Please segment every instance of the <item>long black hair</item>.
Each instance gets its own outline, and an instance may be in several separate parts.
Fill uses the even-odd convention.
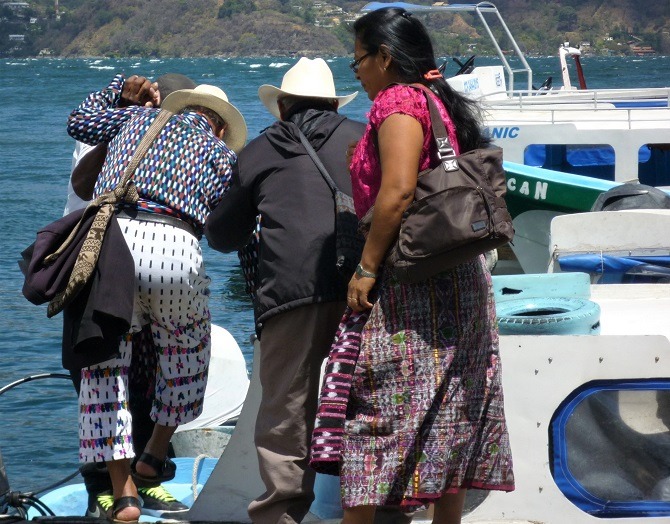
[[[464,152],[487,145],[491,140],[482,133],[480,109],[477,103],[452,89],[443,77],[428,80],[423,76],[428,72],[437,69],[432,42],[424,25],[409,12],[402,8],[383,8],[368,13],[357,20],[352,27],[356,38],[367,52],[376,53],[383,44],[393,59],[392,66],[404,83],[420,83],[429,87],[443,102],[456,128],[460,150]]]

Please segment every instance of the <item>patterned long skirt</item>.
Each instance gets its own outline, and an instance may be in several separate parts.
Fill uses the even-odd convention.
[[[511,455],[504,413],[495,307],[490,275],[481,257],[428,280],[414,284],[400,284],[387,274],[382,278],[378,298],[362,331],[360,350],[352,380],[342,443],[340,470],[343,506],[376,505],[422,506],[447,493],[463,488],[512,491],[514,487]]]

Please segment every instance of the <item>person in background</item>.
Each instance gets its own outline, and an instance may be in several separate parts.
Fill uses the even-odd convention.
[[[513,491],[514,485],[511,455],[504,411],[497,329],[491,278],[482,255],[418,283],[399,283],[384,267],[384,256],[398,234],[402,214],[413,199],[419,173],[438,162],[425,91],[406,84],[419,83],[429,87],[457,154],[485,146],[475,103],[452,90],[437,69],[432,44],[423,24],[402,8],[384,8],[365,14],[354,23],[355,45],[351,68],[372,102],[367,131],[354,149],[351,167],[353,195],[357,216],[362,217],[374,205],[371,226],[358,267],[348,286],[347,301],[352,315],[359,315],[365,327],[357,330],[344,323],[334,345],[349,336],[348,328],[360,338],[358,357],[353,373],[340,452],[340,478],[345,524],[373,522],[377,506],[390,505],[411,508],[434,504],[434,523],[460,523],[467,488]]]
[[[299,139],[299,131],[303,132],[340,189],[350,195],[351,187],[345,155],[348,144],[360,138],[365,126],[338,114],[338,109],[353,100],[357,93],[337,96],[331,70],[324,60],[303,57],[285,73],[280,88],[264,84],[258,91],[261,102],[278,120],[244,148],[235,167],[230,190],[208,218],[204,231],[211,247],[224,253],[244,248],[255,229],[260,214],[258,273],[254,299],[256,328],[260,341],[262,397],[256,423],[255,438],[261,477],[267,490],[249,505],[251,521],[264,524],[301,522],[313,501],[314,472],[308,468],[308,447],[317,404],[320,370],[345,306],[346,286],[338,277],[335,261],[334,203],[332,193]]]
[[[227,191],[236,154],[246,142],[246,123],[222,90],[213,86],[201,85],[195,88],[175,91],[162,102],[161,108],[174,113],[140,162],[133,176],[140,199],[136,205],[126,205],[117,210],[117,218],[135,263],[136,287],[131,331],[121,342],[117,357],[82,368],[80,387],[80,462],[105,462],[112,482],[114,503],[106,516],[119,522],[136,522],[141,512],[136,485],[158,485],[163,476],[170,439],[179,424],[192,420],[200,414],[206,384],[210,349],[209,279],[205,273],[199,241],[206,218]],[[106,89],[93,93],[70,114],[67,132],[75,139],[91,144],[108,143],[106,159],[95,186],[94,197],[107,192],[117,184],[140,141],[161,110],[145,106],[161,104],[156,89],[144,78],[138,105],[124,106],[121,97],[126,79],[118,74]],[[146,324],[150,324],[157,361],[155,392],[151,416],[155,423],[152,434],[131,472],[131,461],[135,456],[132,444],[131,417],[128,410],[128,369],[132,356],[132,333],[137,332]]]
[[[133,335],[132,359],[128,379],[129,387],[128,402],[132,420],[133,448],[137,459],[142,453],[152,433],[154,424],[150,416],[153,393],[154,371],[156,363],[155,351],[152,343],[150,326],[144,326],[141,332]],[[68,185],[68,194],[64,214],[86,207],[92,197],[95,183],[100,172],[107,152],[107,142],[93,146],[77,140],[73,154],[71,175]],[[114,504],[111,481],[104,461],[83,464],[80,469],[88,494],[86,516],[93,517],[104,515]],[[176,499],[161,483],[156,486],[142,486],[137,489],[142,502],[142,514],[159,517],[173,517],[188,510],[187,506]],[[189,78],[179,73],[168,73],[157,78],[152,86],[157,92],[156,108],[173,91],[181,89],[193,89],[197,85]],[[147,87],[140,76],[125,81],[121,97],[121,106],[138,105],[143,98],[142,89]],[[162,480],[167,481],[174,477],[177,466],[168,458],[165,465]],[[81,367],[69,370],[76,390],[79,394]],[[144,102],[154,107],[154,101]]]

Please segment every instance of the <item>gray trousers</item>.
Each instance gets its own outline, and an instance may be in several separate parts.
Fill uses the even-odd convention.
[[[260,347],[260,380],[262,387],[262,396],[256,423],[255,438],[261,476],[267,491],[251,503],[248,510],[253,522],[259,524],[292,524],[300,522],[307,513],[314,498],[313,488],[315,473],[308,465],[310,445],[318,401],[321,366],[328,353],[346,305],[343,301],[304,306],[275,316],[263,324]]]
[[[315,472],[308,466],[311,437],[317,410],[322,363],[328,354],[346,305],[345,301],[304,306],[275,316],[264,323],[260,346],[260,378],[262,393],[255,429],[255,440],[261,477],[267,490],[249,505],[248,512],[253,524],[293,524],[301,522],[308,512],[314,497]],[[394,508],[378,508],[376,522],[394,524],[410,522],[411,517]]]

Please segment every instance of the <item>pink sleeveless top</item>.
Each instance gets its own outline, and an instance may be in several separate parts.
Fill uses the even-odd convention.
[[[368,115],[368,125],[354,152],[350,167],[354,204],[357,215],[360,219],[375,202],[381,183],[381,167],[375,139],[379,128],[387,117],[396,113],[406,114],[418,120],[422,127],[424,138],[423,148],[420,158],[419,171],[427,169],[436,157],[436,150],[430,120],[428,105],[423,91],[406,85],[393,85],[381,91],[374,100]],[[449,139],[457,154],[459,154],[459,146],[457,140],[455,127],[443,104],[435,95],[430,94],[437,105],[448,132]]]

